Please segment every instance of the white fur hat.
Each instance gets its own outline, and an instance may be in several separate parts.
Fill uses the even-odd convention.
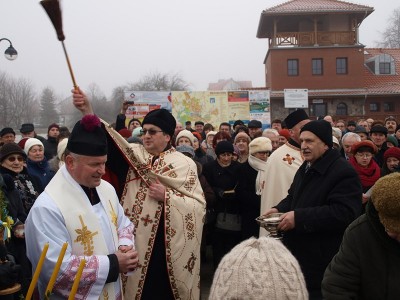
[[[43,144],[39,139],[35,138],[29,138],[26,142],[24,146],[24,151],[28,156],[28,153],[31,147],[35,146],[36,145],[42,146],[44,148]]]
[[[258,137],[251,141],[249,145],[249,153],[252,154],[259,152],[273,151],[272,150],[272,144],[270,139],[266,137]]]
[[[304,278],[297,260],[281,242],[269,237],[260,237],[259,239],[253,238],[244,241],[235,247],[226,255],[222,259],[215,273],[212,284],[209,299],[215,300],[232,299],[262,300],[265,299],[273,300],[290,299],[308,299],[308,293],[306,287]]]
[[[194,136],[190,131],[186,130],[181,130],[183,131],[180,131],[176,138],[176,145],[178,145],[178,142],[181,137],[185,137],[189,139],[190,140],[192,147],[194,143]]]

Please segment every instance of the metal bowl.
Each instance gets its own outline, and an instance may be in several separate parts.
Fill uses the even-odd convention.
[[[258,222],[259,226],[265,229],[269,232],[269,236],[270,236],[276,239],[280,239],[283,237],[282,236],[281,232],[277,230],[277,226],[278,226],[280,222],[280,216],[284,215],[282,213],[273,213],[266,216],[264,215],[260,216],[255,220]]]

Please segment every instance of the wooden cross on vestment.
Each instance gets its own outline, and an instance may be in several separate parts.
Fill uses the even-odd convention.
[[[295,159],[295,158],[290,156],[290,154],[286,154],[286,156],[287,157],[283,158],[283,160],[288,162],[289,165],[291,165]]]

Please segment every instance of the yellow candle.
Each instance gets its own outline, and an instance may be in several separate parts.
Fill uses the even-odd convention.
[[[54,285],[58,274],[64,257],[68,244],[69,243],[65,242],[62,247],[60,251],[59,256],[49,282],[47,286],[45,295],[50,298],[50,295],[52,291]]]
[[[49,243],[46,243],[44,246],[39,260],[31,282],[25,299],[28,300],[32,299],[31,298],[37,282],[46,256],[47,251],[49,247]]]
[[[73,300],[77,291],[82,274],[86,261],[85,259],[82,259],[80,262],[72,287],[70,294],[68,298],[68,300]]]

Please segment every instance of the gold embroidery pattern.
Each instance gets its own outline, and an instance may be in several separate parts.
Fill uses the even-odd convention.
[[[103,292],[103,296],[105,300],[108,300],[109,298],[108,292],[104,289]]]
[[[93,254],[93,248],[94,250],[93,243],[93,236],[99,233],[96,231],[92,233],[91,231],[86,228],[88,227],[84,224],[81,214],[79,217],[82,228],[80,229],[75,229],[75,230],[78,235],[75,241],[73,242],[80,242],[84,247],[84,254],[88,256],[94,255]]]
[[[290,165],[292,165],[292,164],[295,159],[295,158],[290,156],[290,154],[286,154],[286,157],[282,159],[284,160],[282,161],[288,161],[286,162]]]
[[[109,203],[111,208],[110,214],[111,216],[111,220],[117,230],[118,228],[118,218],[116,213],[115,212],[110,200],[109,199]]]
[[[189,274],[193,274],[192,272],[194,268],[197,258],[195,256],[193,252],[192,252],[190,257],[187,263],[184,267],[186,269],[191,273]]]
[[[191,240],[195,237],[195,233],[194,230],[195,226],[193,220],[193,215],[190,213],[185,216],[185,220],[187,233],[188,239]]]

